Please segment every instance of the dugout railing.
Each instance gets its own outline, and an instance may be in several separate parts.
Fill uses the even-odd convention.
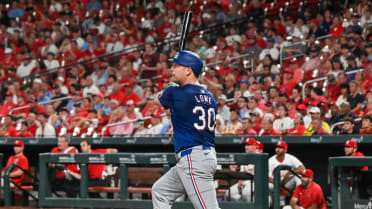
[[[128,199],[128,167],[141,165],[146,166],[166,166],[176,164],[175,154],[171,153],[127,153],[105,154],[88,154],[80,153],[78,154],[39,154],[39,161],[40,180],[39,189],[39,207],[75,207],[116,208],[152,208],[152,204],[151,200],[138,200]],[[217,156],[218,164],[223,165],[229,165],[234,164],[238,165],[255,164],[255,168],[254,201],[249,203],[245,202],[220,202],[221,209],[240,209],[259,208],[264,209],[268,208],[268,154],[245,154],[219,153]],[[119,198],[113,199],[88,198],[88,164],[113,164],[119,166],[120,174],[120,183]],[[48,163],[57,163],[68,164],[75,163],[79,165],[81,170],[80,193],[79,198],[68,198],[52,197],[48,174]],[[193,208],[191,202],[176,202],[173,208],[184,209]]]
[[[329,157],[329,173],[331,186],[332,202],[332,209],[353,209],[372,208],[372,175],[371,171],[363,171],[360,169],[364,166],[372,167],[372,157]]]
[[[23,205],[28,205],[28,200],[30,196],[33,200],[38,200],[37,196],[33,195],[30,191],[37,190],[37,186],[38,180],[34,173],[32,174],[15,163],[13,163],[5,170],[4,179],[4,206],[11,206],[12,198],[12,191],[16,191],[17,190],[22,192]],[[25,176],[32,179],[33,184],[29,184],[25,185],[22,181],[22,185],[18,185],[13,182],[10,177],[10,173],[17,168],[23,171]]]

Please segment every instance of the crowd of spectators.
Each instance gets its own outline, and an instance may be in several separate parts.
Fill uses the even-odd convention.
[[[216,134],[223,135],[331,135],[331,126],[341,121],[346,121],[334,128],[334,133],[345,134],[372,134],[372,26],[372,4],[367,0],[341,9],[338,1],[245,0],[241,1],[186,1],[181,0],[171,1],[85,0],[81,1],[47,0],[20,0],[0,3],[0,80],[2,84],[0,113],[1,117],[0,137],[52,137],[66,134],[74,136],[99,136],[103,131],[105,136],[133,135],[140,136],[171,134],[172,130],[168,112],[153,102],[153,95],[167,86],[170,80],[170,64],[167,59],[176,55],[178,43],[174,41],[182,22],[183,12],[189,9],[193,12],[191,32],[186,48],[199,54],[206,62],[205,72],[200,76],[200,82],[213,93],[218,103],[218,113],[216,119]],[[305,81],[323,77],[327,78],[304,86]],[[125,121],[125,123],[102,130],[105,125]],[[49,101],[67,97],[69,99],[53,102]],[[357,73],[347,73],[359,69]]]

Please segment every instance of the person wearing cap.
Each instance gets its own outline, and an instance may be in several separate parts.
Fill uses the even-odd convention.
[[[171,81],[176,83],[180,86],[170,86],[158,93],[155,97],[156,103],[171,111],[171,117],[173,128],[173,137],[177,162],[176,166],[173,167],[158,180],[154,184],[152,188],[152,202],[154,208],[170,209],[176,199],[186,193],[195,208],[204,208],[215,209],[219,208],[217,200],[213,177],[217,167],[217,161],[215,147],[215,121],[217,110],[217,103],[211,93],[199,83],[198,78],[203,68],[203,62],[201,58],[193,52],[182,50],[177,53],[175,57],[168,60],[172,63],[171,72]],[[188,167],[193,169],[183,169]]]
[[[29,111],[36,112],[36,113],[40,113],[44,112],[45,114],[46,110],[45,107],[37,103],[39,102],[34,98],[36,97],[31,96],[29,99],[29,101],[28,101],[30,106]],[[40,92],[42,92],[41,90]],[[44,92],[45,94],[45,91]]]
[[[55,129],[49,122],[48,124],[48,119],[49,117],[47,113],[43,112],[42,112],[38,114],[38,120],[40,124],[39,128],[36,131],[36,132],[35,136],[39,138],[53,138],[56,136]]]
[[[329,135],[330,133],[330,127],[327,122],[321,120],[321,116],[320,109],[319,107],[312,107],[309,112],[312,120],[310,125],[307,128],[304,134],[305,136],[309,136],[314,134],[315,131],[318,134],[324,134],[322,133]],[[317,120],[315,123],[319,122],[320,123],[320,127],[313,128],[313,121],[314,119],[318,119]],[[320,118],[320,122],[319,120]]]
[[[250,180],[239,180],[239,182],[235,184],[230,187],[230,195],[231,201],[238,201],[253,202],[253,182]],[[257,140],[253,138],[247,138],[244,143],[245,153],[258,153],[257,150]],[[241,165],[240,168],[240,172],[245,172],[254,175],[254,167],[253,163],[248,165]],[[235,171],[237,171],[238,167],[238,166],[234,165],[230,165],[230,170]],[[225,197],[228,198],[229,196],[229,191],[225,192]]]
[[[227,99],[226,95],[222,94],[219,96],[218,97],[217,102],[218,110],[218,114],[221,116],[225,123],[229,120],[231,115],[230,108],[226,105],[227,101]]]
[[[79,192],[79,187],[81,175],[77,164],[49,164],[50,168],[54,169],[55,173],[55,178],[51,179],[52,191],[62,191],[66,192],[67,197],[76,197]],[[69,140],[67,136],[63,135],[58,137],[58,146],[51,149],[51,153],[67,153],[71,154],[78,153],[78,150],[74,147],[69,145]]]
[[[345,149],[344,147],[345,156],[358,157],[362,157],[366,156],[361,152],[358,152],[358,146],[357,142],[351,139],[350,139],[345,142]],[[360,169],[362,171],[368,171],[368,166],[365,166]]]
[[[28,170],[29,168],[28,158],[24,155],[24,142],[21,140],[15,140],[13,144],[14,145],[13,149],[15,154],[9,157],[5,167],[5,170],[2,171],[2,176],[4,176],[5,171],[11,164],[15,163],[20,167],[25,170]],[[10,174],[11,182],[17,185],[21,185],[24,177],[24,171],[18,168],[15,168]]]
[[[307,208],[316,209],[327,209],[325,200],[324,195],[322,189],[320,185],[313,181],[314,175],[313,171],[310,169],[306,169],[300,174],[301,176],[301,184],[297,186],[295,190],[292,195],[290,202],[290,206],[284,206],[283,209],[309,209]]]
[[[133,90],[134,86],[133,84],[129,84],[124,86],[125,90],[124,97],[122,101],[122,104],[125,105],[128,100],[133,100],[135,104],[139,103],[141,100],[141,99]]]
[[[281,140],[276,143],[276,147],[275,150],[276,154],[269,158],[269,190],[273,192],[274,174],[275,168],[280,165],[286,165],[291,167],[293,172],[300,174],[305,170],[305,168],[303,164],[298,158],[291,154],[287,153],[288,149],[288,144],[284,141]],[[290,192],[294,190],[296,186],[300,184],[300,179],[295,176],[289,171],[281,171],[281,185],[283,185],[284,189],[290,191]]]
[[[32,59],[31,58],[29,55],[24,55],[21,63],[17,68],[17,76],[21,77],[20,78],[29,76],[33,71],[38,68],[38,65],[36,64],[36,60]]]

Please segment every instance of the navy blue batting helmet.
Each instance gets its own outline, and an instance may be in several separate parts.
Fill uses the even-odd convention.
[[[203,67],[203,63],[199,56],[196,54],[190,51],[184,50],[178,52],[175,58],[168,59],[170,60],[168,61],[175,63],[185,66],[191,67],[196,77],[198,77],[201,72]]]

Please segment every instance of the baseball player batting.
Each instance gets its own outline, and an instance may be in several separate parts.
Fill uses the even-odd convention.
[[[173,128],[174,143],[177,161],[177,164],[173,167],[157,181],[155,183],[152,188],[152,201],[155,209],[170,209],[175,200],[180,196],[186,193],[193,205],[197,209],[219,209],[213,180],[217,164],[215,148],[215,138],[214,134],[216,113],[217,109],[216,102],[211,93],[199,84],[198,77],[202,70],[203,63],[199,56],[189,51],[183,50],[178,52],[175,58],[168,60],[173,63],[171,70],[171,80],[179,85],[178,87],[174,86],[169,86],[156,97],[157,102],[165,108],[171,108],[171,117]]]

